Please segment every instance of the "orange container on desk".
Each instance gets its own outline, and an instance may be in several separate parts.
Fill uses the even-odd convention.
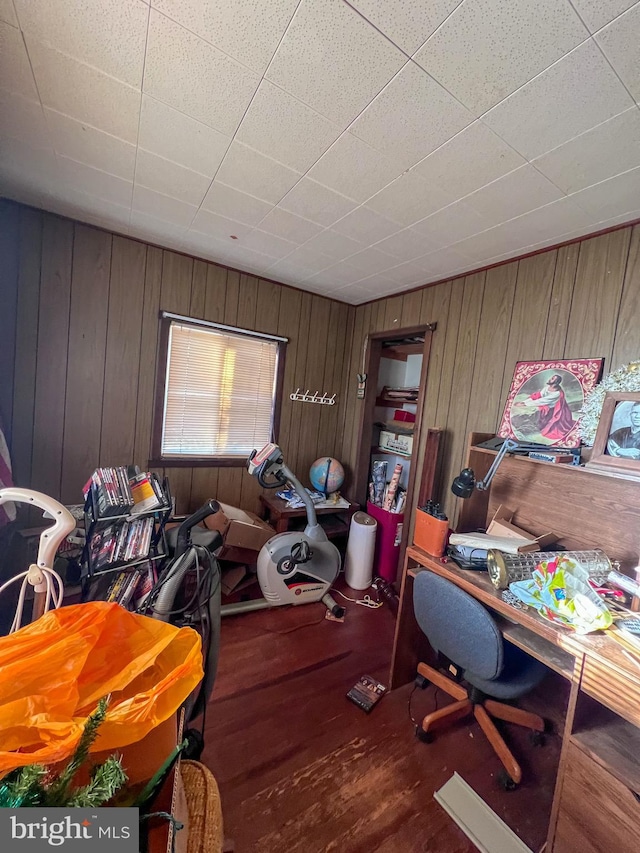
[[[431,515],[419,509],[416,509],[414,536],[414,545],[420,548],[427,553],[434,556],[439,557],[443,556],[445,552],[449,533],[449,526],[448,521],[438,519]]]

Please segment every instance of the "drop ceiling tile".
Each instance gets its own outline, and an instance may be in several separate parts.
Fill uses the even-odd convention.
[[[251,226],[245,225],[241,223],[203,209],[201,209],[197,212],[189,230],[221,240],[223,242],[230,241],[235,237],[239,238],[248,234],[251,230]]]
[[[291,284],[299,284],[307,278],[319,271],[318,265],[310,264],[304,264],[298,259],[291,260],[291,255],[281,260],[276,261],[269,269],[268,276],[272,278]],[[331,261],[326,259],[325,267],[329,265]]]
[[[406,53],[413,54],[424,42],[445,20],[452,11],[460,4],[461,0],[432,0],[428,2],[421,0],[406,0],[400,3],[391,3],[387,0],[348,0],[349,4],[356,9],[371,23]]]
[[[38,95],[28,57],[20,30],[0,20],[0,79],[3,89],[19,94],[31,100],[38,101]]]
[[[304,243],[322,231],[324,227],[288,212],[279,207],[274,207],[259,224],[260,229],[266,232],[298,244]]]
[[[292,265],[299,264],[301,268],[311,269],[314,273],[322,270],[335,263],[335,260],[313,247],[308,243],[298,248],[283,260],[279,263],[289,262]]]
[[[563,193],[528,163],[465,198],[465,202],[486,218],[487,227],[513,218],[562,197]]]
[[[633,168],[640,165],[640,109],[632,108],[573,139],[533,161],[536,168],[567,193],[572,193]]]
[[[202,174],[213,177],[221,163],[230,142],[231,138],[147,95],[143,95],[140,119],[139,144],[142,148]]]
[[[376,273],[380,273],[397,265],[398,259],[380,251],[376,247],[371,247],[348,257],[348,263],[359,270],[360,274],[360,278]]]
[[[331,297],[343,301],[356,305],[364,303],[376,297],[369,288],[358,283],[359,284],[348,285],[331,292]]]
[[[0,0],[0,21],[7,23],[14,27],[18,28],[18,21],[15,12],[12,0]]]
[[[471,258],[476,262],[476,266],[483,265],[490,258],[515,249],[523,244],[522,239],[514,240],[513,231],[508,221],[500,225],[493,227],[481,233],[465,239],[453,245],[453,250],[464,256]],[[524,245],[527,242],[525,238]]]
[[[128,207],[112,203],[73,189],[66,184],[56,191],[56,196],[45,198],[45,207],[53,212],[76,219],[82,222],[122,233],[127,233],[130,211]]]
[[[545,239],[557,238],[561,235],[578,230],[587,228],[589,224],[589,217],[571,198],[563,198],[515,218],[510,223],[510,232],[522,242],[529,244]]]
[[[411,169],[431,185],[443,188],[455,198],[460,198],[489,183],[525,163],[525,159],[480,121],[475,121]]]
[[[222,263],[232,267],[247,272],[255,272],[259,275],[263,274],[273,264],[273,258],[257,251],[234,244],[230,248],[228,244],[223,245],[214,240],[213,243],[213,256]]]
[[[568,2],[555,0],[465,0],[415,55],[415,60],[450,92],[478,116],[513,92],[588,37],[588,31]]]
[[[365,245],[374,243],[398,231],[397,224],[375,212],[361,205],[342,219],[333,224],[331,230],[349,237]]]
[[[640,197],[640,167],[629,171],[594,185],[570,196],[571,200],[588,213],[600,221],[620,215],[624,213],[636,210],[639,206],[638,201]]]
[[[236,139],[292,168],[303,172],[307,170],[340,134],[340,128],[289,94],[267,81],[263,80],[236,134]]]
[[[336,232],[331,229],[327,229],[309,241],[304,246],[310,249],[319,252],[329,257],[335,262],[355,253],[362,249],[362,245],[356,241],[350,238]]]
[[[258,229],[253,229],[246,236],[241,236],[237,242],[238,246],[261,252],[273,259],[281,259],[292,253],[297,247],[294,243],[274,236]]]
[[[135,178],[137,184],[192,205],[199,206],[202,202],[211,182],[210,178],[142,149],[138,148],[136,161]]]
[[[571,0],[573,5],[589,29],[591,33],[595,33],[600,29],[637,2],[637,0]]]
[[[154,97],[227,135],[234,134],[259,83],[259,76],[219,50],[164,16],[151,9],[144,77],[144,91]]]
[[[51,141],[41,105],[38,101],[31,100],[15,93],[0,89],[0,134],[27,142],[34,147],[51,147]]]
[[[348,264],[348,262],[341,262],[330,267],[312,276],[305,280],[305,288],[321,287],[325,292],[329,292],[347,284],[354,283],[362,277],[356,268]]]
[[[377,243],[375,248],[404,261],[408,261],[422,256],[426,253],[439,247],[440,243],[438,239],[421,233],[413,227],[404,229]]]
[[[289,27],[266,72],[266,77],[326,117],[344,126],[354,119],[400,68],[406,61],[406,56],[344,3],[337,3],[333,0],[302,0]]]
[[[138,211],[160,219],[182,228],[188,227],[196,214],[197,208],[171,197],[166,196],[144,187],[134,184],[132,211]]]
[[[618,74],[637,102],[640,103],[640,63],[638,59],[638,46],[640,42],[640,3],[636,3],[634,6],[602,30],[596,36],[596,41],[602,49]]]
[[[406,168],[411,167],[449,139],[473,120],[474,116],[434,80],[412,62],[408,62],[404,67],[353,123],[349,131],[380,151],[399,161]]]
[[[411,171],[402,175],[367,201],[365,206],[404,226],[408,226],[422,219],[447,205],[455,199],[454,195],[427,182]]]
[[[234,188],[250,194],[272,204],[277,204],[281,199],[298,181],[302,175],[295,171],[239,142],[233,142],[227,152],[216,176],[216,180]]]
[[[22,140],[0,136],[0,172],[8,178],[24,186],[28,190],[33,191],[48,192],[50,188],[58,183],[58,166],[53,149],[32,146]]]
[[[528,159],[533,159],[632,106],[633,101],[594,42],[590,40],[575,49],[485,115],[483,119],[493,130]]]
[[[139,0],[101,0],[97,2],[78,2],[74,0],[14,0],[22,30],[33,37],[82,62],[93,66],[114,77],[139,89],[141,85],[149,7]]]
[[[451,275],[464,268],[468,268],[474,261],[463,253],[455,250],[455,248],[448,247],[434,252],[427,255],[414,262],[423,269],[425,273],[433,280],[436,277],[443,277]]]
[[[130,233],[142,239],[146,239],[156,244],[168,241],[181,241],[187,235],[186,227],[169,223],[152,215],[136,210],[132,210],[130,218]]]
[[[204,2],[200,0],[152,0],[151,5],[196,34],[260,74],[264,72],[300,0],[271,0],[267,3],[262,0],[225,0],[221,2]]]
[[[344,132],[309,170],[309,177],[358,201],[363,202],[401,174],[404,169],[402,165],[393,159],[387,157],[349,132]]]
[[[279,207],[318,224],[326,226],[332,225],[335,221],[341,218],[357,206],[355,202],[308,178],[303,178],[280,202]]]
[[[46,109],[45,112],[53,146],[58,154],[132,182],[133,181],[136,155],[136,147],[118,138],[50,109]]]
[[[43,105],[132,143],[136,143],[137,137],[140,102],[140,92],[92,67],[81,63],[27,36],[26,41],[39,92]]]
[[[272,208],[272,205],[245,193],[241,192],[216,181],[213,182],[202,203],[202,207],[207,210],[251,226],[258,224]]]
[[[464,201],[458,201],[415,224],[412,229],[421,239],[428,240],[432,242],[437,241],[439,245],[432,248],[442,248],[483,231],[494,224],[496,217],[488,217],[480,213]]]
[[[63,156],[57,156],[58,170],[62,183],[70,188],[124,207],[130,207],[133,183]]]
[[[406,287],[423,284],[425,281],[425,273],[421,266],[412,261],[395,266],[384,271],[384,276],[391,282]]]

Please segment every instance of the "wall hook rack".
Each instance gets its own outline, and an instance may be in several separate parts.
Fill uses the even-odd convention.
[[[290,394],[290,400],[309,403],[315,403],[323,405],[335,405],[337,393],[329,397],[325,391],[321,397],[316,389],[315,394],[311,395],[308,388],[304,393],[300,393],[300,388],[296,388],[296,392]]]

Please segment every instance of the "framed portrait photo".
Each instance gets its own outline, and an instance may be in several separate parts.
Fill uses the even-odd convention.
[[[596,467],[614,474],[622,474],[629,477],[640,479],[640,392],[608,392],[605,396],[590,460],[586,463],[586,467]]]
[[[572,449],[580,446],[579,416],[585,397],[599,381],[603,368],[604,358],[545,361],[523,361],[516,364],[498,433],[500,437],[513,439],[520,442],[544,445],[557,448]]]

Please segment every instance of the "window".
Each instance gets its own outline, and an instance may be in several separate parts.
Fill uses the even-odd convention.
[[[158,462],[243,465],[251,450],[261,447],[275,437],[279,412],[280,388],[286,339],[164,313],[161,321],[160,356],[153,444],[153,455]]]

